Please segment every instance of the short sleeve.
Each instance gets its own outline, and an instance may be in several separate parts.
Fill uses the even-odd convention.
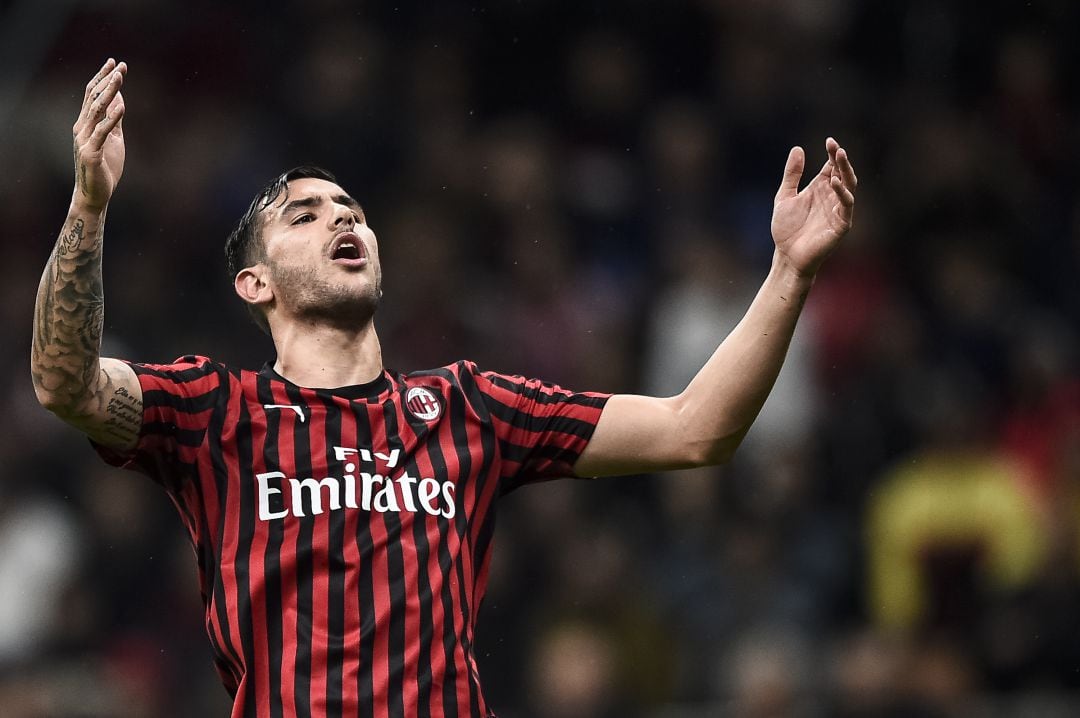
[[[591,438],[604,407],[610,395],[606,393],[569,391],[557,385],[539,380],[478,370],[471,364],[477,388],[490,415],[498,440],[503,463],[504,493],[526,483],[558,478],[575,476],[573,467]]]
[[[98,453],[108,464],[142,472],[163,485],[172,485],[184,472],[183,467],[193,464],[223,390],[224,367],[204,357],[186,355],[167,365],[126,362],[138,376],[143,396],[143,418],[137,445],[129,451],[121,451],[90,441]]]

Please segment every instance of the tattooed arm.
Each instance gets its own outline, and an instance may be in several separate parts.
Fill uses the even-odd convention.
[[[101,264],[104,222],[108,203],[123,172],[125,149],[121,122],[125,107],[119,90],[128,67],[110,59],[87,85],[82,108],[73,129],[74,142],[75,186],[68,216],[41,278],[35,307],[31,367],[35,391],[41,404],[98,442],[121,450],[135,447],[142,420],[142,393],[135,372],[122,361],[100,357],[104,304]]]

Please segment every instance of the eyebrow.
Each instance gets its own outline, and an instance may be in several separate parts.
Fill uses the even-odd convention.
[[[324,196],[320,194],[289,201],[283,208],[279,216],[283,218],[293,211],[302,208],[307,208],[319,206],[323,202]],[[332,197],[332,202],[346,206],[362,214],[363,210],[360,204],[353,198],[346,194],[340,194]]]

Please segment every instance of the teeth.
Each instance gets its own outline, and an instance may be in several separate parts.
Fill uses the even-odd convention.
[[[351,259],[357,259],[361,258],[361,253],[358,244],[348,240],[344,240],[334,249],[333,256],[334,259],[342,258]]]

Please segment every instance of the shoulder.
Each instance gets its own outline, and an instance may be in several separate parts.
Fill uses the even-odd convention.
[[[131,368],[138,377],[144,391],[163,390],[172,393],[192,394],[210,392],[228,386],[230,382],[229,375],[239,376],[239,372],[231,370],[223,364],[205,356],[189,354],[177,358],[169,363],[140,362],[121,360]]]
[[[400,374],[394,374],[400,384],[407,387],[411,386],[430,385],[444,383],[461,386],[462,382],[471,382],[479,372],[475,363],[467,360],[461,360],[439,367],[412,371]]]
[[[479,411],[484,403],[484,392],[480,386],[482,373],[473,361],[461,360],[439,367],[414,371],[395,375],[397,385],[406,403],[415,401],[418,397],[422,399],[425,391],[430,391],[443,400],[453,403],[462,401]]]
[[[407,385],[446,382],[459,388],[465,394],[475,398],[487,401],[493,398],[508,401],[515,401],[510,396],[517,396],[556,392],[568,395],[572,393],[555,384],[526,376],[480,368],[473,360],[460,360],[439,368],[412,372],[403,376],[402,381]]]
[[[139,362],[127,360],[123,360],[138,372],[140,370],[149,373],[173,373],[188,372],[204,374],[214,372],[228,371],[226,366],[206,356],[191,354],[179,356],[170,363]]]
[[[485,384],[495,381],[517,384],[522,384],[529,381],[526,377],[516,374],[505,373],[481,368],[472,360],[459,360],[442,367],[411,373],[409,377],[441,377],[459,382],[472,384],[478,382]]]

